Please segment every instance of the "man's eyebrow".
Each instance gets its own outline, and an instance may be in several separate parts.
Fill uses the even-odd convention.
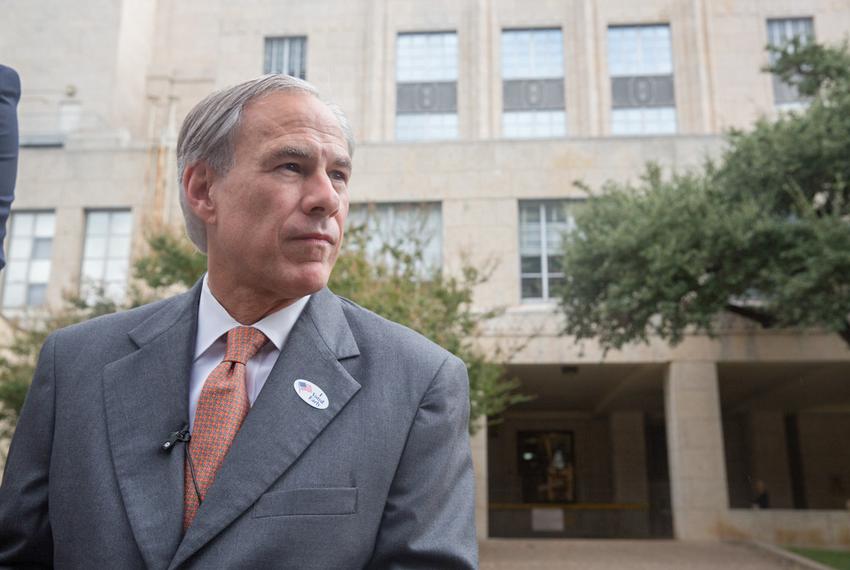
[[[285,146],[273,150],[269,156],[273,159],[292,158],[309,159],[313,157],[312,153],[306,149],[293,146]]]
[[[285,146],[273,150],[269,155],[270,160],[277,160],[287,158],[312,159],[315,155],[310,151],[302,147],[290,146]],[[340,168],[352,169],[352,161],[347,157],[340,156],[333,159],[333,164]]]
[[[338,157],[333,161],[334,165],[341,168],[345,168],[351,170],[352,168],[352,163],[350,159],[345,157]]]

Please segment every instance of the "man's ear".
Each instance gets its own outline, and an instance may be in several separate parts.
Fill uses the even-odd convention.
[[[214,177],[214,173],[210,166],[202,161],[186,167],[183,174],[183,190],[185,194],[187,204],[197,217],[208,224],[214,223],[216,218],[216,209],[211,194],[211,188]]]

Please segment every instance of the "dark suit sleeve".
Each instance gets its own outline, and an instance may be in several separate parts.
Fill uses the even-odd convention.
[[[449,356],[441,366],[420,404],[389,494],[372,559],[368,565],[369,569],[469,569],[478,567],[474,512],[475,507],[474,480],[468,435],[469,387],[466,365],[454,356]]]
[[[43,346],[33,381],[21,413],[9,452],[0,492],[0,568],[32,568],[53,567],[53,543],[48,514],[48,477],[54,425],[54,385],[55,335],[51,335]]]
[[[0,270],[5,266],[5,257],[2,246],[6,233],[6,225],[14,195],[17,169],[19,141],[16,109],[20,94],[20,81],[18,75],[13,69],[0,65]]]

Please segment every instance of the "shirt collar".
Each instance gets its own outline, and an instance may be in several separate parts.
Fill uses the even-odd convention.
[[[213,295],[208,287],[208,278],[205,273],[203,281],[198,310],[198,328],[194,358],[196,359],[206,352],[215,342],[231,329],[242,325],[232,317]],[[282,348],[295,323],[309,300],[310,295],[308,295],[250,325],[262,331],[279,352]]]

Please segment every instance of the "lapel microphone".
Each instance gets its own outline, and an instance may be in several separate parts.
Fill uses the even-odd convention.
[[[170,453],[170,452],[178,442],[188,444],[184,446],[185,454],[189,468],[190,474],[199,505],[203,502],[198,484],[196,479],[194,465],[188,443],[191,441],[191,435],[189,431],[189,425],[185,423],[178,431],[171,432],[165,441],[161,444],[160,449],[164,452]]]
[[[189,443],[191,437],[188,424],[184,424],[179,431],[171,432],[166,440],[161,445],[161,450],[169,453],[177,442]]]

